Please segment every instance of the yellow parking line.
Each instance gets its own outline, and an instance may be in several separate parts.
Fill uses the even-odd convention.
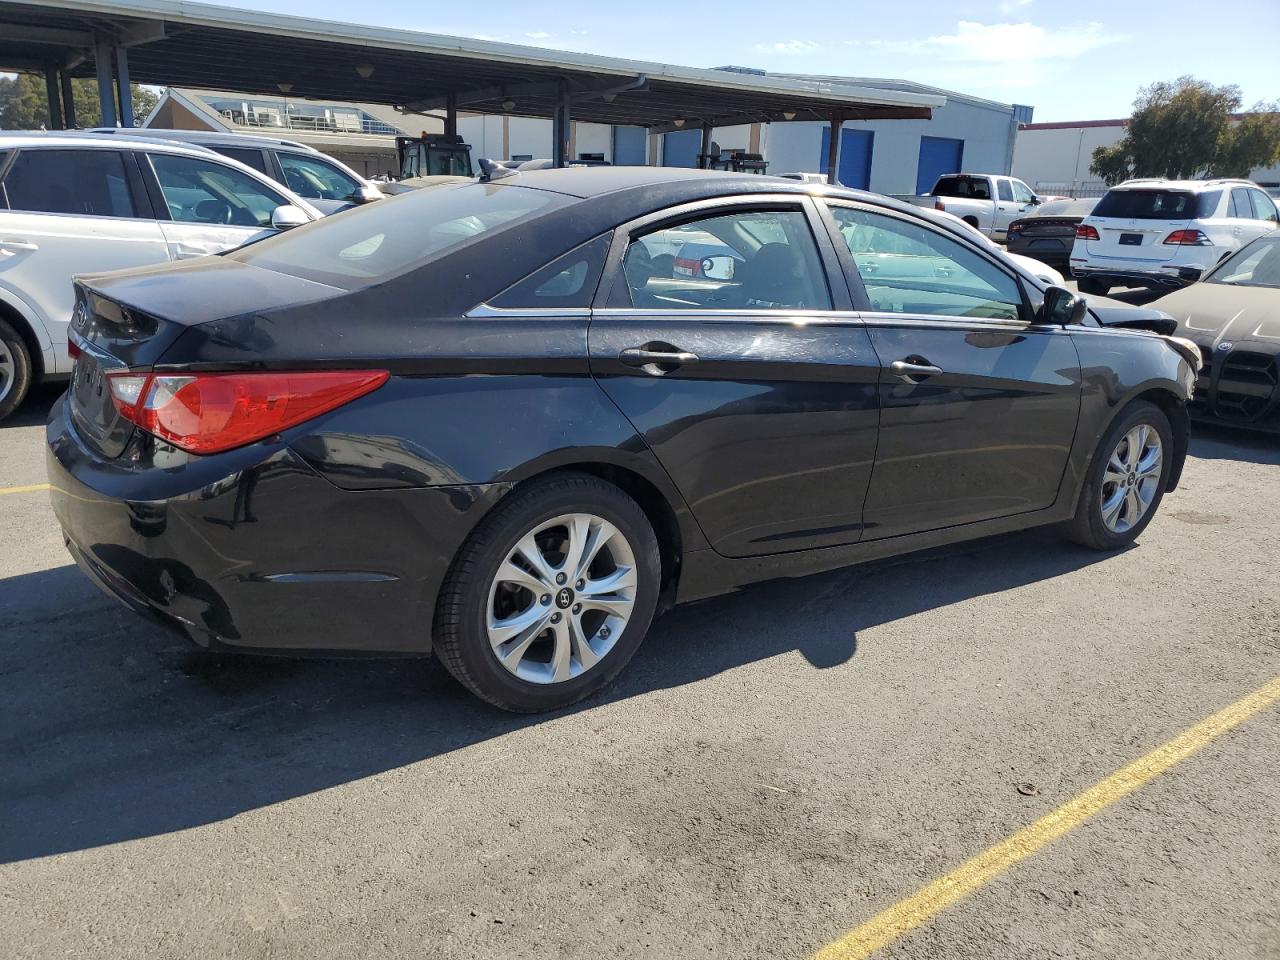
[[[9,494],[15,494],[44,491],[51,489],[50,483],[39,483],[36,484],[8,487],[0,487],[0,495]]]
[[[1085,820],[1156,778],[1232,728],[1280,701],[1280,676],[1253,692],[1216,713],[1098,783],[1045,816],[885,910],[814,954],[812,960],[863,960],[901,936],[914,929],[1081,824]]]

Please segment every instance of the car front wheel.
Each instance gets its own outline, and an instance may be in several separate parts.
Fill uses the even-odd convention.
[[[1140,400],[1126,408],[1107,431],[1095,452],[1069,534],[1077,543],[1101,550],[1114,550],[1130,544],[1153,518],[1166,488],[1173,450],[1172,433],[1168,418],[1157,405]]]
[[[661,565],[656,537],[642,509],[620,489],[598,478],[581,474],[565,474],[534,481],[510,494],[473,532],[456,558],[442,590],[435,620],[433,648],[449,672],[472,692],[496,706],[516,712],[537,712],[565,707],[597,691],[611,681],[629,661],[648,630],[658,599]]]

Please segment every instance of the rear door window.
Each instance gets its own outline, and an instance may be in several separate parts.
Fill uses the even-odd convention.
[[[20,150],[4,179],[4,188],[10,210],[87,216],[136,217],[137,213],[130,189],[122,155],[115,150],[49,150]]]
[[[174,221],[252,227],[270,227],[272,213],[276,207],[289,204],[288,200],[251,176],[224,164],[187,156],[152,154],[150,159],[171,217]]]
[[[651,231],[632,238],[623,259],[626,299],[635,308],[683,310],[696,309],[831,309],[831,300],[820,256],[804,211],[788,210],[745,210],[723,213]]]
[[[1229,212],[1229,216],[1242,219],[1254,219],[1254,213],[1248,190],[1238,187],[1231,190],[1231,208]]]
[[[244,164],[265,175],[270,176],[267,167],[264,152],[260,149],[252,149],[216,146],[212,148],[218,153]]]

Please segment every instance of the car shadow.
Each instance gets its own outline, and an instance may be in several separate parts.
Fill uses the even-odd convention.
[[[1280,465],[1280,435],[1260,432],[1209,422],[1195,421],[1193,425],[1189,454],[1200,459],[1229,460],[1270,465]]]
[[[397,661],[276,659],[204,653],[101,596],[72,565],[0,581],[0,862],[12,862],[191,828],[454,751],[571,713],[703,680],[742,665],[798,650],[807,661],[795,669],[856,668],[860,634],[874,626],[1061,575],[1105,557],[1066,543],[1048,530],[1005,536],[801,579],[766,583],[734,595],[681,608],[658,620],[634,661],[610,689],[559,715],[517,716],[495,711],[463,691],[434,660]]]
[[[8,417],[0,421],[0,430],[16,427],[24,427],[44,425],[55,402],[66,391],[66,382],[40,384],[33,388],[16,410]]]

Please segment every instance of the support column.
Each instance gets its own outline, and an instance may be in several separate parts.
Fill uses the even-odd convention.
[[[839,154],[843,117],[839,114],[833,114],[830,123],[830,138],[827,161],[827,183],[832,184],[838,184]]]
[[[131,87],[129,77],[127,49],[123,46],[118,46],[115,51],[117,90],[119,109],[120,127],[132,127],[136,125],[133,114]]]
[[[98,90],[101,112],[101,125],[109,127],[118,126],[112,82],[112,54],[110,42],[106,38],[98,37],[95,43],[95,62]]]
[[[700,153],[698,160],[698,166],[704,169],[709,168],[710,163],[708,158],[713,132],[713,128],[710,123],[704,122],[702,126],[701,135]]]
[[[457,99],[456,94],[447,94],[446,101],[444,127],[444,135],[452,137],[457,135]]]
[[[571,99],[563,83],[561,85],[559,99],[553,115],[553,166],[560,168],[566,166],[569,156],[571,132]]]
[[[62,94],[62,104],[64,115],[65,129],[76,129],[77,123],[74,101],[74,92],[69,69],[64,68],[60,73],[60,78]]]
[[[45,70],[47,105],[49,120],[49,130],[63,130],[63,114],[60,99],[60,94],[56,67],[47,66]]]

